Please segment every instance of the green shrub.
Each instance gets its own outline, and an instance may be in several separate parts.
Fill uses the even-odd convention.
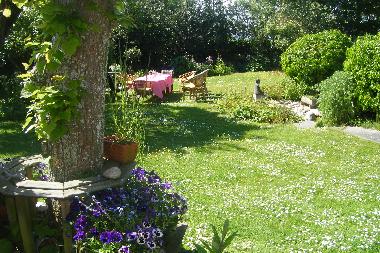
[[[321,82],[320,86],[319,107],[322,113],[322,119],[324,124],[331,125],[339,125],[347,123],[351,121],[355,117],[354,96],[355,82],[349,73],[341,71],[336,71],[332,76],[325,80]]]
[[[218,57],[215,64],[210,72],[211,72],[210,75],[217,75],[219,76],[224,75],[228,75],[232,73],[233,71],[233,67],[226,65],[222,58]]]
[[[284,89],[283,94],[283,98],[288,100],[299,101],[303,95],[307,93],[308,88],[306,84],[302,82],[297,82],[294,80],[286,76],[282,81],[281,84],[283,85]]]
[[[299,117],[293,113],[290,109],[282,106],[270,104],[268,101],[263,100],[255,102],[249,98],[245,98],[238,94],[228,94],[222,99],[218,103],[218,108],[229,117],[239,120],[250,120],[261,123],[282,123],[295,122],[299,120]]]
[[[177,77],[178,76],[184,73],[195,70],[196,68],[196,63],[194,59],[190,56],[186,55],[182,56],[180,56],[173,58],[170,64],[174,69],[174,73]]]
[[[281,56],[281,64],[282,68],[287,75],[299,82],[312,86],[320,82],[328,77],[338,70],[342,69],[347,48],[351,45],[351,41],[348,36],[337,30],[331,30],[313,34],[309,34],[300,38],[292,44],[290,46]]]
[[[350,72],[357,85],[355,91],[359,105],[364,111],[369,111],[377,114],[379,120],[380,118],[380,33],[375,36],[369,35],[359,37],[352,47],[347,50],[347,58],[344,64],[344,70]]]
[[[265,94],[269,97],[276,100],[284,99],[297,101],[295,100],[300,100],[301,96],[305,94],[307,89],[306,85],[303,83],[298,83],[294,80],[286,76],[279,82],[265,83],[264,82],[261,86],[262,89]]]

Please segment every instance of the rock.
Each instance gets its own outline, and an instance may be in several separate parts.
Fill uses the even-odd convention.
[[[36,202],[35,206],[37,211],[40,212],[44,212],[48,210],[48,207],[46,203],[44,202]]]
[[[311,108],[315,108],[317,104],[317,100],[315,98],[311,98],[304,96],[302,96],[301,99],[301,103],[308,105]]]
[[[121,174],[121,171],[119,167],[112,167],[108,169],[103,172],[103,176],[106,178],[111,179],[116,179],[120,178]]]
[[[109,160],[104,160],[103,166],[103,170],[106,170],[113,167],[120,167],[120,163],[115,161]]]
[[[317,109],[311,109],[310,112],[314,114],[318,117],[322,116],[321,115],[320,111]]]
[[[315,121],[317,117],[318,116],[314,114],[314,113],[310,111],[306,113],[305,118],[306,120],[311,121]]]

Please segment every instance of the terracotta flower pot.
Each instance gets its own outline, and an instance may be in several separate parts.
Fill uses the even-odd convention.
[[[128,144],[121,144],[117,143],[111,139],[109,138],[105,138],[104,141],[104,155],[107,159],[123,163],[130,163],[134,161],[137,155],[138,149],[138,144],[134,142],[126,143]]]

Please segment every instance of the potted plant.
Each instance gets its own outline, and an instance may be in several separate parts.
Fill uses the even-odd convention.
[[[145,137],[145,122],[143,109],[141,100],[139,98],[133,90],[121,90],[116,97],[115,103],[111,104],[112,120],[112,128],[113,134],[105,137],[104,140],[104,154],[105,158],[123,163],[129,163],[134,161],[137,155],[140,145],[140,150],[143,146]]]
[[[172,227],[176,227],[187,211],[187,200],[173,189],[171,183],[164,180],[157,174],[153,171],[148,171],[138,167],[131,171],[130,175],[122,186],[103,190],[81,197],[74,198],[70,206],[70,211],[66,219],[72,224],[74,232],[73,237],[78,252],[101,252],[156,253],[160,252],[177,253],[184,233],[176,236],[166,234]],[[173,241],[167,242],[174,237],[179,243],[169,248]]]

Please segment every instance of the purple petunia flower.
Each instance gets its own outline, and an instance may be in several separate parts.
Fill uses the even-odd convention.
[[[106,231],[101,233],[99,238],[102,243],[108,244],[113,242],[117,242],[117,243],[122,241],[123,239],[123,237],[121,233],[117,231]]]
[[[43,174],[43,175],[40,176],[40,180],[43,181],[48,181],[49,179],[49,177],[48,176]]]
[[[118,243],[122,241],[123,239],[122,233],[121,233],[117,231],[112,231],[111,236],[111,238],[112,242],[116,242]]]
[[[130,250],[128,246],[122,246],[118,251],[118,253],[130,253]]]
[[[94,236],[95,236],[99,235],[99,232],[98,232],[96,227],[92,227],[94,228],[90,228],[89,233]]]
[[[161,186],[163,189],[171,189],[172,188],[172,184],[169,182],[164,182],[166,183],[162,183]]]
[[[84,231],[82,230],[77,230],[77,232],[74,236],[73,239],[76,241],[80,241],[84,239],[85,239],[86,235]]]
[[[108,231],[103,232],[101,233],[99,238],[102,243],[106,243],[107,244],[111,243],[111,241],[110,232]]]
[[[139,181],[145,181],[145,177],[146,171],[140,167],[138,167],[134,169],[131,172],[131,174],[135,176],[135,178]]]
[[[85,215],[80,215],[76,221],[75,220],[74,226],[75,230],[84,230],[85,226],[86,228],[87,223],[87,219]]]
[[[135,241],[138,237],[137,233],[135,232],[127,232],[126,235],[127,241]]]

